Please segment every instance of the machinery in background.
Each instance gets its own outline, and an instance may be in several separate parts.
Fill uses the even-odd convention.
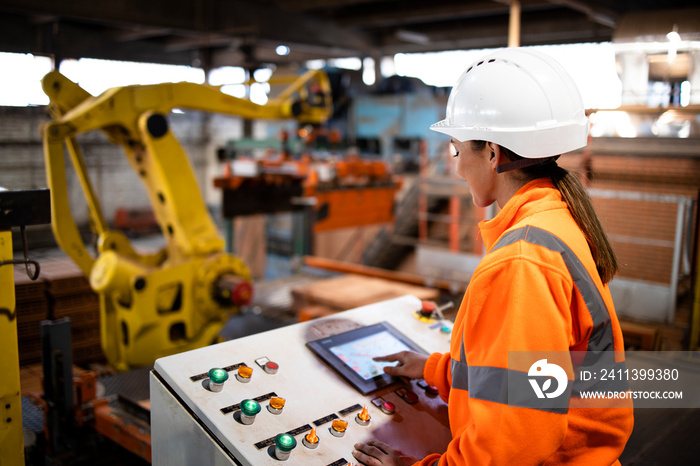
[[[317,220],[313,231],[323,231],[341,228],[391,222],[394,220],[394,201],[396,193],[401,187],[401,179],[393,176],[389,165],[383,161],[361,159],[358,154],[351,152],[338,159],[318,163],[305,185],[305,195],[317,198]]]
[[[338,148],[341,137],[336,133],[320,129],[300,128],[299,133],[301,141],[289,141],[288,134],[283,132],[279,142],[273,141],[268,145],[278,148],[279,152],[269,148],[264,156],[258,158],[238,155],[241,147],[245,148],[265,146],[266,142],[254,141],[233,141],[223,150],[233,153],[233,160],[227,161],[224,176],[214,179],[214,186],[223,189],[222,211],[225,219],[254,214],[302,211],[306,214],[303,247],[299,254],[312,254],[312,233],[343,228],[393,222],[394,216],[394,204],[396,192],[401,188],[402,180],[393,174],[390,164],[380,160],[362,159],[356,151],[313,151],[308,148],[323,138],[323,145]],[[290,145],[297,147],[298,155],[291,156]]]
[[[78,369],[72,366],[71,324],[68,318],[42,321],[40,325],[42,352],[42,393],[25,393],[27,400],[38,406],[43,418],[43,435],[39,437],[29,426],[23,430],[23,402],[20,387],[20,374],[17,333],[17,310],[15,306],[14,265],[24,265],[30,280],[39,279],[40,263],[29,259],[25,227],[29,225],[47,224],[51,222],[50,194],[48,189],[13,191],[5,191],[0,189],[0,352],[3,356],[0,360],[0,407],[2,414],[0,425],[0,465],[44,464],[76,464],[84,450],[97,450],[99,439],[94,435],[96,431],[150,462],[150,417],[146,409],[128,398],[114,395],[98,397],[96,372]],[[13,260],[11,227],[21,227],[24,255],[24,259]]]
[[[39,277],[39,264],[29,259],[24,226],[50,223],[49,194],[48,190],[7,191],[0,187],[0,355],[0,374],[0,409],[2,413],[0,420],[0,464],[24,465],[22,409],[21,403],[18,347],[13,264],[24,264],[28,275],[33,281]],[[11,227],[21,226],[23,241],[24,261],[13,260]],[[30,271],[30,263],[34,269]]]
[[[323,71],[311,71],[285,83],[285,89],[263,106],[222,93],[217,88],[190,83],[172,83],[114,88],[94,97],[58,72],[51,72],[43,78],[42,85],[51,102],[49,109],[53,120],[42,127],[47,176],[52,198],[53,231],[59,245],[81,268],[100,298],[102,347],[109,362],[117,371],[149,365],[157,358],[211,344],[229,317],[249,301],[252,293],[249,269],[240,259],[224,252],[224,243],[208,213],[185,153],[170,130],[166,116],[173,108],[189,109],[230,114],[249,119],[295,119],[302,123],[320,124],[331,114],[330,85]],[[123,147],[127,159],[146,187],[158,223],[166,238],[166,247],[154,254],[138,254],[123,233],[110,229],[94,192],[76,136],[94,130],[104,131],[110,141]],[[98,237],[96,258],[90,254],[71,215],[64,157],[64,146],[75,169],[90,211],[91,224]]]

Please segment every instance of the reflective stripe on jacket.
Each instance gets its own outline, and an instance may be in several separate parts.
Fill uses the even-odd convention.
[[[509,366],[509,351],[540,351],[592,355],[602,350],[610,354],[610,364],[624,364],[622,335],[608,287],[602,284],[586,241],[556,189],[548,180],[540,179],[527,184],[513,196],[494,219],[479,223],[480,231],[488,252],[474,272],[454,325],[450,354],[431,354],[424,372],[425,381],[438,387],[441,397],[447,401],[453,438],[446,452],[428,456],[418,464],[432,465],[439,459],[439,465],[496,464],[615,464],[631,432],[633,421],[630,401],[617,401],[609,407],[582,407],[575,384],[568,384],[569,390],[562,395],[564,407],[546,404],[519,404],[508,384],[517,379],[527,384],[527,368]],[[569,363],[567,378],[573,380],[573,371]]]

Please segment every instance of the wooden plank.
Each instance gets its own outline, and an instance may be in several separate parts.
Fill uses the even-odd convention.
[[[316,305],[325,306],[335,311],[341,311],[405,295],[413,295],[422,300],[436,300],[439,294],[438,290],[401,283],[383,279],[358,275],[349,274],[342,276],[321,280],[292,289],[293,303],[293,309],[297,312],[307,307]]]
[[[660,347],[661,333],[658,327],[651,326],[629,322],[622,321],[620,324],[624,337],[625,347],[634,347],[635,349],[649,351],[657,351]]]
[[[267,249],[266,244],[265,215],[253,215],[249,216],[239,217],[234,219],[234,254],[238,256],[249,268],[253,279],[255,280],[263,278],[265,274]]]

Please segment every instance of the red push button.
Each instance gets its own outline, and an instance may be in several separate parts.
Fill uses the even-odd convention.
[[[418,395],[414,392],[407,392],[403,397],[406,402],[410,404],[414,404],[418,402],[419,400]]]
[[[384,413],[389,414],[394,414],[395,410],[395,405],[388,401],[384,401],[380,407],[380,408]]]
[[[279,366],[277,363],[270,361],[265,364],[264,369],[268,374],[275,374],[278,372]]]

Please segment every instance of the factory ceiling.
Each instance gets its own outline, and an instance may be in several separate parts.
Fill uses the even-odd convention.
[[[456,0],[215,0],[0,0],[0,51],[52,56],[57,59],[85,57],[213,67],[227,65],[253,68],[266,64],[302,63],[309,59],[366,56],[377,57],[402,52],[417,52],[498,47],[508,44],[510,0],[474,1]],[[699,17],[696,0],[628,0],[598,1],[576,0],[520,0],[520,45],[533,45],[610,41],[626,18],[672,16],[675,10],[695,7],[690,15],[676,12],[675,18]],[[274,50],[282,44],[291,48],[288,55],[280,56]],[[634,36],[635,31],[626,30],[625,34]],[[646,24],[642,19],[632,24]]]

